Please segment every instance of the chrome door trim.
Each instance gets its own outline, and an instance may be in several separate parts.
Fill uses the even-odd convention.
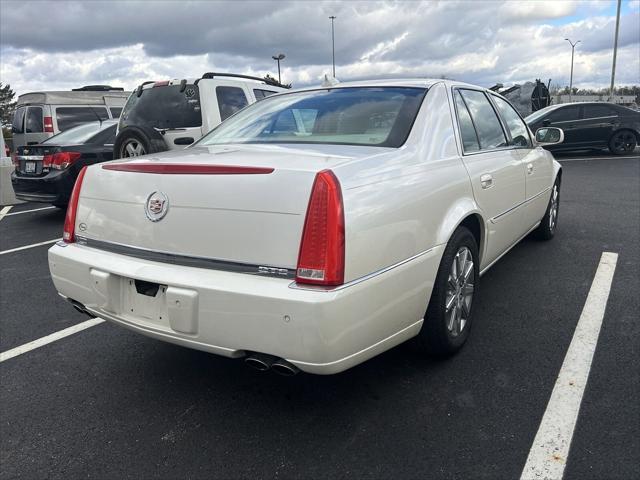
[[[539,221],[528,230],[525,234],[520,237],[501,254],[488,265],[480,271],[479,275],[482,276],[496,263],[504,256],[514,247],[522,240],[540,225],[541,221]]]
[[[520,207],[523,206],[529,202],[534,200],[544,194],[550,191],[551,187],[547,187],[546,189],[542,191],[530,198],[516,205],[494,217],[490,219],[491,223],[496,223],[502,217],[510,213]]]
[[[295,278],[295,269],[265,265],[250,264],[206,257],[179,254],[137,247],[119,243],[93,239],[76,234],[76,244],[84,246],[144,260],[183,266],[231,272],[286,279]]]

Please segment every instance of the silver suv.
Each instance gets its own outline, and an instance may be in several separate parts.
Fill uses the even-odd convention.
[[[126,92],[121,88],[116,88],[106,85],[91,85],[67,91],[51,91],[27,93],[19,96],[17,102],[17,107],[12,121],[13,152],[20,146],[39,144],[51,136],[81,124],[109,119],[118,118],[130,92]]]
[[[120,158],[136,156],[168,150],[184,148],[200,138],[237,111],[267,96],[286,90],[285,86],[273,80],[243,75],[224,73],[207,73],[197,79],[179,79],[157,82],[146,82],[139,86],[130,96],[121,115],[118,127],[118,134],[114,147],[114,158]]]

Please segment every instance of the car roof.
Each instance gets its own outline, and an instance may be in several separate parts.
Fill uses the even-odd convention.
[[[384,79],[364,80],[341,82],[335,84],[331,86],[313,85],[297,89],[288,90],[285,94],[291,91],[306,91],[331,88],[331,89],[361,87],[394,87],[417,88],[429,88],[436,84],[441,83],[448,87],[464,87],[486,91],[490,91],[487,88],[459,81],[445,79],[423,78],[399,78],[394,79]]]

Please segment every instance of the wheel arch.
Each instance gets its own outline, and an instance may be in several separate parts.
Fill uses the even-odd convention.
[[[470,230],[476,241],[478,248],[479,261],[482,261],[486,240],[486,225],[484,219],[475,202],[468,200],[452,206],[441,228],[438,237],[438,244],[447,244],[458,227],[463,226]]]

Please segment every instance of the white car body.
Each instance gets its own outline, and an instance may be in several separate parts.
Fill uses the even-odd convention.
[[[530,148],[508,147],[464,155],[452,94],[456,88],[487,90],[453,81],[404,80],[349,83],[336,86],[403,86],[429,88],[405,143],[398,148],[333,145],[247,145],[195,146],[186,150],[139,158],[127,164],[179,163],[274,169],[265,175],[156,175],[107,170],[100,165],[88,167],[82,187],[75,221],[76,243],[58,243],[49,250],[49,266],[56,289],[87,312],[155,338],[229,357],[243,357],[248,352],[260,352],[284,359],[305,372],[327,375],[343,371],[419,334],[445,245],[459,225],[477,222],[482,273],[539,224],[549,203],[550,191],[561,168],[550,153],[531,142]],[[310,192],[317,172],[330,169],[340,182],[344,206],[345,242],[344,284],[333,287],[300,286],[293,280]],[[145,215],[145,205],[151,192],[163,191],[170,204],[163,220],[151,222]],[[136,294],[134,280],[153,282],[163,286],[155,298]],[[480,185],[491,175],[493,183],[486,189]]]

